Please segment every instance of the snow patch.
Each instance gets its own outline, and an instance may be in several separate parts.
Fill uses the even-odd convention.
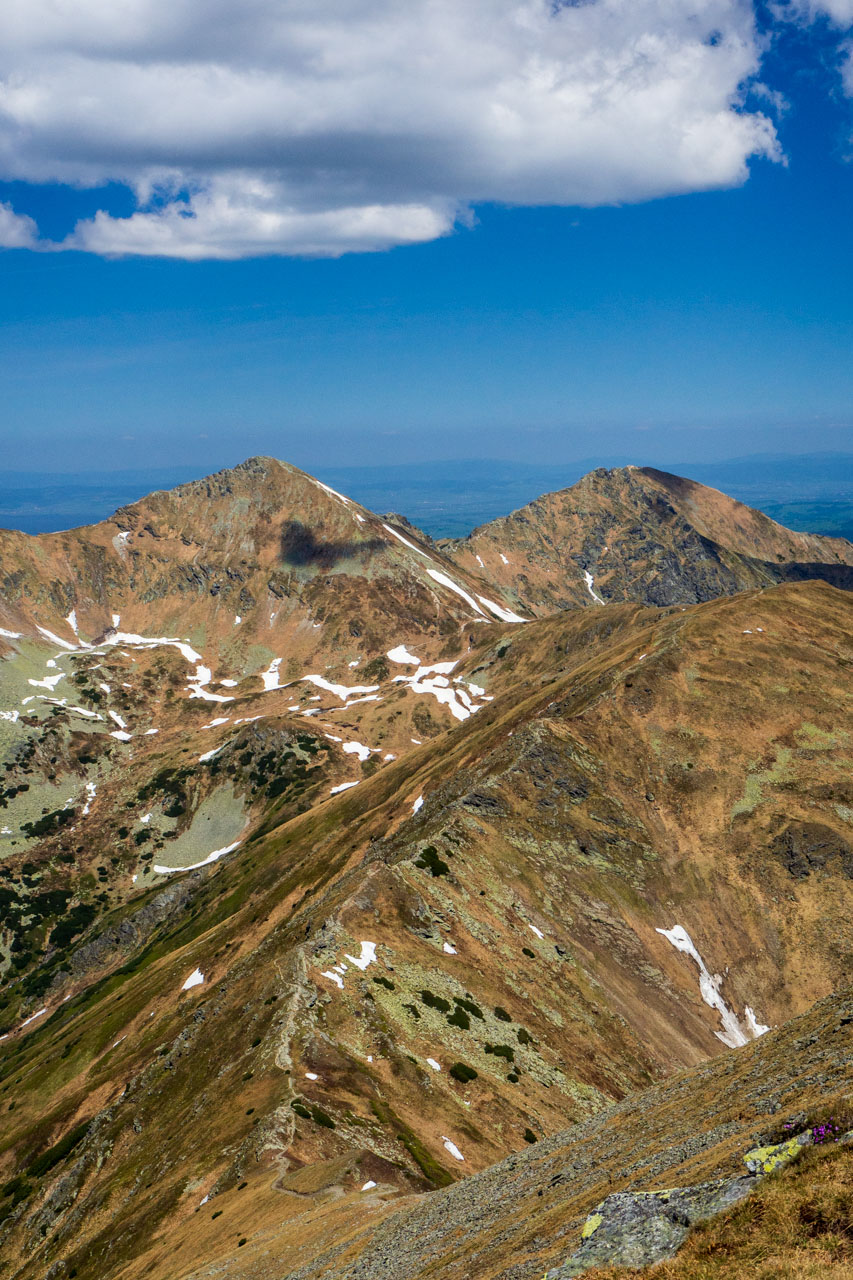
[[[704,1002],[718,1012],[724,1030],[715,1032],[717,1038],[730,1047],[735,1048],[743,1045],[763,1031],[753,1031],[754,1016],[747,1007],[746,1020],[750,1035],[745,1034],[736,1014],[728,1007],[719,990],[723,978],[719,975],[711,975],[686,930],[681,925],[675,925],[671,930],[659,929],[655,930],[664,937],[679,951],[690,956],[696,964],[699,970],[700,993]]]
[[[603,605],[606,602],[594,591],[594,580],[593,576],[588,570],[584,570],[584,579],[589,593],[595,602]]]
[[[199,663],[194,674],[190,679],[187,686],[191,699],[199,699],[211,702],[224,703],[234,701],[233,696],[218,694],[212,692],[206,687],[212,679],[212,673],[211,668]]]
[[[462,700],[459,696],[458,690],[452,688],[444,672],[451,672],[457,664],[453,662],[436,664],[430,667],[419,667],[413,675],[400,675],[393,678],[394,682],[406,683],[414,694],[431,694],[440,704],[447,705],[454,718],[461,721],[467,719],[477,708],[470,703],[470,699]]]
[[[449,955],[453,955],[457,954],[457,949],[450,943],[445,941],[443,944],[443,952]]]
[[[39,1010],[30,1016],[20,1024],[19,1029],[22,1029],[30,1024],[37,1019],[46,1014],[48,1008],[44,1007]]]
[[[361,1187],[361,1191],[364,1192],[374,1188],[378,1185],[374,1180],[369,1180]]]
[[[96,795],[96,783],[92,782],[87,782],[85,787],[87,796],[86,802],[81,812],[81,816],[86,816],[89,814],[91,807]]]
[[[501,620],[510,623],[524,623],[528,620],[484,597],[478,596],[479,601],[483,604],[497,617]]]
[[[424,798],[421,794],[414,802],[412,811],[413,815],[417,814],[422,807],[424,803]]]
[[[400,664],[420,665],[420,659],[409,652],[404,644],[401,644],[388,651],[386,656],[393,662]]]
[[[442,1135],[443,1144],[446,1150],[458,1161],[464,1161],[464,1157],[457,1146],[448,1138],[446,1136]]]
[[[362,763],[368,760],[371,753],[371,749],[356,741],[352,741],[343,744],[342,750],[347,754],[355,754]]]
[[[483,610],[473,597],[459,585],[455,583],[446,575],[436,570],[428,569],[427,572],[432,579],[441,585],[453,591],[466,601],[474,610],[478,614],[485,618],[487,617]]]
[[[237,849],[243,841],[239,840],[228,846],[213,852],[200,862],[182,867],[168,867],[160,865],[154,865],[153,869],[155,873],[166,875],[174,874],[196,869],[210,864]]]
[[[425,1059],[427,1063],[434,1071],[439,1072],[441,1071],[441,1066],[434,1058],[429,1057]]]
[[[342,977],[330,969],[329,971],[322,971],[321,975],[336,983],[339,988],[343,989],[344,985]]]
[[[182,991],[188,990],[204,982],[204,976],[202,972],[199,968],[196,968],[190,976],[186,980],[181,988]]]
[[[212,749],[202,754],[198,759],[198,763],[205,763],[213,759],[223,748],[225,743],[220,746]]]
[[[64,673],[61,672],[54,676],[47,676],[42,680],[36,680],[32,678],[28,678],[28,684],[35,688],[43,688],[52,693],[56,686],[64,677]]]
[[[757,1038],[770,1030],[770,1027],[759,1023],[751,1007],[747,1005],[744,1011],[747,1026],[753,1038]]]
[[[77,636],[79,635],[79,631],[76,613],[76,609],[72,609],[65,619],[73,633]]]
[[[540,939],[544,939],[544,934],[540,929],[533,925],[528,923],[528,928]]]
[[[317,480],[314,482],[328,494],[338,499],[348,507],[352,501],[332,488]]]
[[[409,548],[425,558],[429,559],[433,558],[416,546],[401,534],[390,526],[390,525],[383,523],[383,528],[389,533]]]
[[[340,793],[358,785],[358,781],[350,781],[338,785],[330,790],[330,794],[333,795]]]
[[[376,961],[376,944],[370,941],[360,941],[361,951],[359,958],[356,958],[345,952],[345,957],[356,967],[363,971],[372,963]]]
[[[22,638],[22,633],[17,633],[0,627],[0,636],[10,639],[18,639]]]
[[[63,649],[75,652],[76,646],[57,636],[52,632],[44,628],[37,624],[37,629],[42,635],[53,643],[58,645]]]
[[[330,682],[318,674],[310,674],[301,678],[303,682],[311,683],[316,687],[331,693],[340,698],[343,703],[353,694],[373,694],[379,689],[379,685],[348,687]]]

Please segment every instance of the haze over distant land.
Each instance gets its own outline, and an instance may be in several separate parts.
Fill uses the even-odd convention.
[[[321,478],[375,510],[397,510],[434,537],[462,536],[476,526],[512,511],[546,492],[567,486],[598,466],[622,466],[636,458],[590,458],[560,465],[532,464],[476,458],[462,462],[453,460],[354,467],[336,466],[333,461],[316,469]],[[715,462],[673,463],[664,468],[723,490],[796,530],[853,538],[853,454],[812,454],[796,456],[758,455]],[[122,472],[92,471],[75,474],[25,472],[7,473],[0,501],[0,526],[35,534],[94,523],[152,491],[198,478],[190,468],[178,467]]]

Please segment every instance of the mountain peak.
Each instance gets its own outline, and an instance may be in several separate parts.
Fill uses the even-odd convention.
[[[467,538],[446,544],[449,554],[466,569],[481,573],[513,600],[513,608],[542,616],[559,609],[632,600],[655,606],[696,603],[755,587],[813,576],[843,587],[853,586],[853,546],[845,540],[792,532],[764,515],[709,487],[651,467],[631,466],[613,469],[597,468],[568,489],[545,495],[518,511],[473,531]]]

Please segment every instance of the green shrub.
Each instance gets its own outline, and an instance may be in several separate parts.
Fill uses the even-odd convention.
[[[438,877],[447,875],[450,869],[449,864],[440,858],[437,851],[434,846],[430,845],[421,851],[420,855],[414,864],[421,869],[428,869],[433,877]]]
[[[450,1012],[451,1006],[449,1002],[427,990],[420,991],[420,999],[428,1007],[435,1009],[442,1013],[446,1014]]]
[[[487,1043],[485,1046],[485,1053],[503,1058],[512,1064],[514,1058],[514,1052],[511,1046],[500,1044],[491,1044]]]
[[[461,997],[454,997],[454,1000],[457,1005],[462,1007],[465,1011],[483,1021],[484,1016],[481,1008],[472,1001]]]
[[[311,1117],[315,1122],[325,1128],[334,1129],[336,1128],[335,1122],[327,1113],[317,1106],[311,1106]]]
[[[461,1083],[467,1083],[478,1077],[478,1073],[473,1067],[461,1062],[456,1062],[451,1067],[449,1073],[452,1077]]]

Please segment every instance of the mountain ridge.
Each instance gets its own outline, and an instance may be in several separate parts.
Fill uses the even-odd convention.
[[[766,1032],[853,981],[853,720],[850,681],[853,596],[823,581],[761,582],[696,603],[595,602],[578,560],[602,534],[599,480],[543,509],[574,512],[550,548],[541,529],[524,592],[546,616],[515,614],[519,566],[469,568],[409,525],[375,515],[287,465],[255,458],[240,467],[151,497],[85,536],[53,535],[3,570],[4,617],[36,634],[5,634],[0,666],[3,835],[0,888],[5,923],[0,1020],[0,1237],[10,1280],[175,1278],[171,1241],[196,1242],[207,1268],[264,1274],[262,1215],[280,1204],[306,1234],[286,1265],[308,1277],[359,1233],[365,1205],[382,1220],[410,1197],[466,1178],[681,1071],[756,1053]],[[627,508],[616,545],[629,549],[632,511],[643,510],[646,559],[656,510],[673,593],[696,586],[668,531],[674,521],[691,547],[707,535],[663,506],[660,480],[630,473],[606,480]],[[559,562],[582,607],[549,608]],[[708,532],[718,500],[690,492]],[[243,1255],[238,1221],[261,1233]],[[238,623],[232,613],[244,588],[254,597]]]

